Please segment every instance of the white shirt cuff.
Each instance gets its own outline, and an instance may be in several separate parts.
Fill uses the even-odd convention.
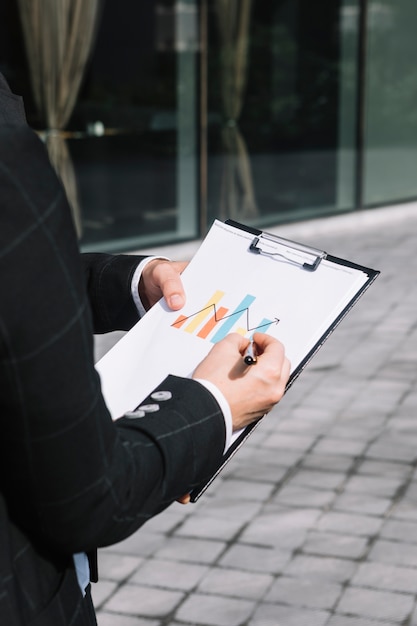
[[[87,588],[90,582],[90,570],[88,558],[85,553],[77,553],[73,555],[73,559],[79,586],[84,597],[85,597]]]
[[[132,278],[131,285],[131,294],[134,302],[138,311],[140,318],[144,316],[147,310],[144,307],[139,295],[139,284],[140,280],[143,270],[148,263],[156,259],[170,260],[166,257],[162,256],[149,256],[142,260],[137,267]]]

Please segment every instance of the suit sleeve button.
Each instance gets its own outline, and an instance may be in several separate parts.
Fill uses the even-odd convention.
[[[139,406],[139,410],[140,410],[146,413],[151,413],[159,411],[159,407],[160,408],[158,404],[145,404],[147,405],[143,405]]]
[[[169,391],[158,391],[151,394],[151,398],[154,400],[162,401],[166,401],[172,398],[172,393]]]
[[[145,411],[137,409],[138,410],[127,412],[123,416],[129,419],[136,419],[141,418],[145,416]]]

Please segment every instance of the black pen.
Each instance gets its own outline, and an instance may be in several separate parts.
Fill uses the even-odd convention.
[[[252,339],[245,353],[244,360],[244,362],[248,365],[252,365],[256,363],[257,361],[256,347]]]

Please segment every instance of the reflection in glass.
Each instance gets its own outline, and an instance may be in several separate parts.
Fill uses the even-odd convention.
[[[381,2],[370,0],[368,18],[367,78],[366,83],[366,110],[364,203],[371,205],[417,198],[417,179],[416,172],[417,150],[417,42],[416,34],[417,14],[417,3],[413,0],[385,0]]]
[[[133,3],[129,0],[108,0],[105,5],[95,51],[80,99],[72,120],[73,127],[87,129],[88,137],[70,144],[76,168],[83,210],[83,248],[132,249],[166,241],[197,236],[197,206],[197,111],[196,94],[198,41],[196,0],[172,1],[168,0],[151,3]],[[97,135],[94,131],[97,121],[105,128],[105,134]]]
[[[252,0],[215,0],[214,4],[220,45],[219,58],[219,65],[223,123],[222,121],[221,136],[224,154],[223,161],[219,211],[219,217],[223,219],[227,217],[243,221],[256,216],[257,212],[250,161],[244,137],[239,128],[239,119],[244,101],[247,76],[247,64],[248,42]]]
[[[259,226],[354,208],[354,156],[356,125],[356,96],[357,24],[352,32],[346,25],[346,19],[357,19],[357,2],[322,0],[320,6],[307,0],[283,0],[252,2],[245,34],[246,52],[240,47],[239,67],[241,74],[239,105],[236,109],[239,123],[238,129],[249,154],[235,152],[235,169],[244,169],[249,164],[247,177],[251,210],[247,210],[243,191],[236,204],[236,197],[230,194],[225,205],[223,192],[225,144],[224,129],[229,117],[235,125],[235,117],[225,112],[223,79],[224,59],[229,53],[227,41],[219,28],[218,4],[226,16],[231,13],[234,2],[226,0],[218,3],[214,0],[209,5],[209,129],[208,134],[209,216],[233,217],[240,214]],[[234,21],[234,41],[238,43],[239,21]]]
[[[4,0],[0,5],[0,68],[16,93],[23,95],[29,124],[45,137],[51,156],[62,178],[73,207],[83,249],[125,250],[197,236],[198,214],[198,132],[197,63],[199,52],[198,5],[196,0],[159,0],[155,2],[134,2],[130,0],[57,0],[53,3],[42,0]]]
[[[77,189],[71,158],[67,148],[64,130],[70,118],[78,96],[86,65],[92,50],[101,8],[101,0],[73,0],[70,11],[66,1],[58,0],[53,3],[46,3],[42,0],[18,0],[18,6],[21,19],[30,75],[30,80],[38,114],[46,125],[42,132],[48,151],[50,159],[64,185],[78,232],[81,233],[81,220]]]

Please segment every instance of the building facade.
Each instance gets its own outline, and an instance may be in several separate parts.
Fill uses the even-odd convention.
[[[3,0],[0,10],[0,68],[15,92],[24,95],[28,120],[46,142],[52,160],[66,187],[83,250],[124,251],[197,238],[205,233],[214,219],[232,219],[263,228],[274,225],[417,199],[417,7],[415,0],[146,0],[71,0]]]

